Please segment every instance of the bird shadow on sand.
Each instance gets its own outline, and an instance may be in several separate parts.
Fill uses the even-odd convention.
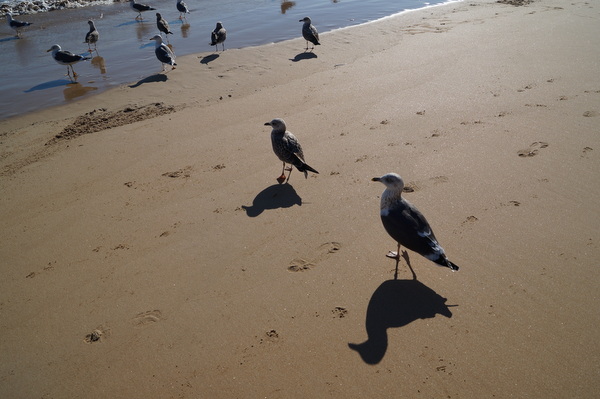
[[[143,49],[151,47],[155,48],[153,47],[155,47],[155,43],[153,41],[152,43],[148,43],[140,45],[139,48],[139,49]]]
[[[16,36],[11,36],[13,37],[9,37],[0,39],[0,43],[5,42],[17,40],[21,39],[20,37]]]
[[[135,25],[142,24],[146,21],[144,20],[133,20],[125,22],[115,25],[115,27],[119,27]]]
[[[200,61],[201,64],[207,64],[217,59],[221,55],[217,54],[211,54],[202,58]]]
[[[303,60],[314,59],[319,57],[315,54],[311,52],[303,52],[298,54],[292,59],[289,61],[298,62]]]
[[[425,285],[418,280],[408,260],[408,255],[404,250],[403,255],[413,275],[413,279],[397,280],[397,271],[399,260],[397,261],[395,279],[383,282],[374,292],[369,302],[366,317],[366,328],[368,340],[360,344],[348,343],[349,347],[358,352],[364,362],[368,364],[378,364],[383,358],[387,350],[388,342],[387,329],[405,326],[419,319],[434,318],[438,313],[450,319],[452,315],[449,307],[453,305],[446,305],[447,300]]]
[[[247,216],[252,217],[258,216],[268,209],[287,208],[297,205],[302,206],[302,200],[290,184],[276,184],[266,188],[256,195],[251,206],[241,206],[246,212]]]
[[[63,79],[59,79],[55,80],[42,83],[32,87],[30,89],[23,91],[26,93],[48,89],[67,85],[73,83],[71,80]]]
[[[128,86],[131,88],[136,88],[140,86],[145,83],[150,83],[165,82],[169,79],[168,78],[165,74],[157,73],[159,74],[152,75],[147,77],[140,80],[136,83],[132,85]]]

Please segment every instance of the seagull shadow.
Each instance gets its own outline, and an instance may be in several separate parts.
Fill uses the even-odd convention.
[[[155,42],[151,42],[153,43],[149,43],[141,44],[139,47],[139,49],[144,49],[150,47],[155,47]]]
[[[207,64],[217,59],[221,55],[217,54],[211,54],[202,58],[200,61],[201,64]]]
[[[387,329],[405,326],[416,320],[432,318],[439,314],[451,319],[452,313],[446,303],[447,299],[442,297],[433,290],[417,280],[416,275],[409,263],[407,263],[413,275],[413,279],[400,280],[396,279],[385,281],[374,292],[369,302],[366,317],[366,328],[368,340],[360,344],[348,343],[349,348],[357,351],[366,364],[378,364],[383,358],[387,350],[388,342]]]
[[[287,208],[297,205],[302,206],[302,200],[290,184],[277,184],[268,187],[263,190],[254,198],[252,206],[242,206],[248,217],[254,217],[259,216],[262,212],[268,209]]]
[[[298,62],[302,60],[306,60],[311,59],[318,58],[317,55],[311,52],[303,52],[298,54],[292,59],[289,61]]]
[[[35,86],[23,92],[28,93],[36,91],[44,90],[57,87],[64,86],[73,82],[71,80],[63,79],[59,79],[51,81],[42,83]]]
[[[17,40],[21,39],[20,37],[16,36],[11,36],[13,37],[9,37],[0,39],[0,43],[5,42]]]
[[[121,27],[126,26],[135,25],[145,22],[142,20],[134,20],[130,21],[124,22],[115,26],[116,27]]]
[[[131,88],[136,88],[140,86],[145,83],[146,83],[167,82],[168,78],[165,74],[157,73],[159,74],[152,75],[147,77],[140,80],[136,83],[132,85],[128,86]]]

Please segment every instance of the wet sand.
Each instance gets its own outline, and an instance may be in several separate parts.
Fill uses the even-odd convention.
[[[202,54],[178,58],[179,69],[66,105],[0,122],[2,134],[0,215],[5,227],[1,230],[0,335],[0,396],[15,398],[48,397],[215,397],[350,397],[479,397],[591,398],[600,387],[597,370],[600,357],[598,338],[600,223],[596,210],[600,194],[599,159],[600,78],[597,67],[600,9],[598,3],[545,0],[518,7],[486,0],[437,7],[327,34],[313,56],[304,53],[302,38],[254,48],[229,50],[212,58],[198,74],[185,74],[203,58]],[[448,255],[461,268],[456,274],[408,251],[414,277],[402,257],[398,279],[394,279],[396,263],[384,255],[396,246],[379,220],[379,198],[384,186],[369,180],[388,172],[400,172],[413,191],[404,195],[424,212]],[[307,162],[321,173],[305,179],[295,170],[288,185],[275,182],[282,165],[272,152],[267,121],[281,116],[302,143]]]

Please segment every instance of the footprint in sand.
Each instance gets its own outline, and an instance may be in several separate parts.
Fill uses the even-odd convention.
[[[110,330],[100,326],[85,336],[84,341],[85,342],[89,344],[100,342],[103,338],[108,336]]]
[[[287,269],[291,272],[298,272],[310,270],[316,266],[315,264],[307,260],[300,258],[294,258],[290,263]]]
[[[185,167],[180,169],[172,172],[166,172],[161,175],[164,176],[172,178],[189,178],[191,175],[192,166],[187,166]]]
[[[133,323],[138,326],[144,326],[155,323],[163,319],[162,312],[159,310],[151,310],[153,311],[148,311],[140,313],[132,319]]]
[[[343,318],[347,315],[348,311],[345,307],[337,306],[331,311],[334,316],[334,318]]]
[[[525,90],[529,90],[533,88],[533,86],[534,85],[530,84],[528,85],[527,85],[522,88],[517,90],[517,92],[524,92]]]
[[[479,220],[476,216],[472,215],[469,215],[462,223],[461,221],[460,228],[453,231],[454,234],[461,234],[466,230],[470,230],[471,227]]]
[[[436,176],[430,178],[425,181],[411,181],[406,183],[402,191],[406,193],[411,193],[422,189],[427,187],[430,182],[434,185],[445,183],[449,182],[449,178],[445,176]]]
[[[593,148],[587,146],[583,149],[581,157],[587,157],[587,154],[592,151],[593,151]]]
[[[319,262],[325,259],[334,253],[338,252],[341,248],[341,244],[338,242],[326,242],[318,247],[317,251],[318,255],[314,259],[310,260],[305,259],[301,258],[296,258],[291,261],[287,268],[291,272],[296,272],[307,271],[312,269],[317,266]]]
[[[416,183],[411,181],[411,182],[406,183],[403,189],[403,192],[406,193],[411,193],[419,190],[420,188],[418,184]]]
[[[521,157],[531,157],[537,155],[539,151],[539,149],[547,148],[549,144],[545,142],[535,142],[531,144],[529,148],[518,151],[518,156]]]
[[[276,330],[272,329],[272,330],[266,332],[265,334],[267,338],[268,341],[275,342],[279,340],[279,334]]]

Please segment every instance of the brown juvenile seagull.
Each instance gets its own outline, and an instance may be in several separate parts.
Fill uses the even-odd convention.
[[[309,171],[319,174],[319,172],[305,163],[302,147],[295,136],[290,132],[286,130],[286,125],[283,119],[277,118],[270,122],[266,122],[265,125],[272,127],[271,138],[273,150],[276,155],[283,163],[282,175],[277,179],[281,184],[285,179],[285,167],[286,163],[295,166],[299,171],[304,173],[306,179]],[[287,169],[289,172],[286,182],[289,181],[292,169],[291,166]]]
[[[158,28],[160,32],[165,33],[165,37],[166,37],[168,42],[168,34],[173,34],[170,30],[168,23],[161,15],[160,13],[156,13],[157,21],[157,28]]]
[[[89,23],[90,28],[89,32],[86,34],[84,42],[88,44],[88,50],[91,54],[92,53],[91,44],[94,44],[94,50],[96,50],[96,44],[99,38],[99,33],[96,28],[94,23],[92,20],[88,20],[88,25]]]
[[[413,205],[401,196],[404,186],[404,181],[398,174],[389,173],[381,177],[375,177],[371,181],[378,181],[384,184],[386,188],[381,197],[380,213],[382,222],[386,231],[398,244],[398,252],[390,251],[387,256],[399,260],[401,245],[419,254],[441,266],[449,267],[452,271],[456,271],[460,268],[448,259],[443,249],[439,244],[429,224],[422,213]]]

